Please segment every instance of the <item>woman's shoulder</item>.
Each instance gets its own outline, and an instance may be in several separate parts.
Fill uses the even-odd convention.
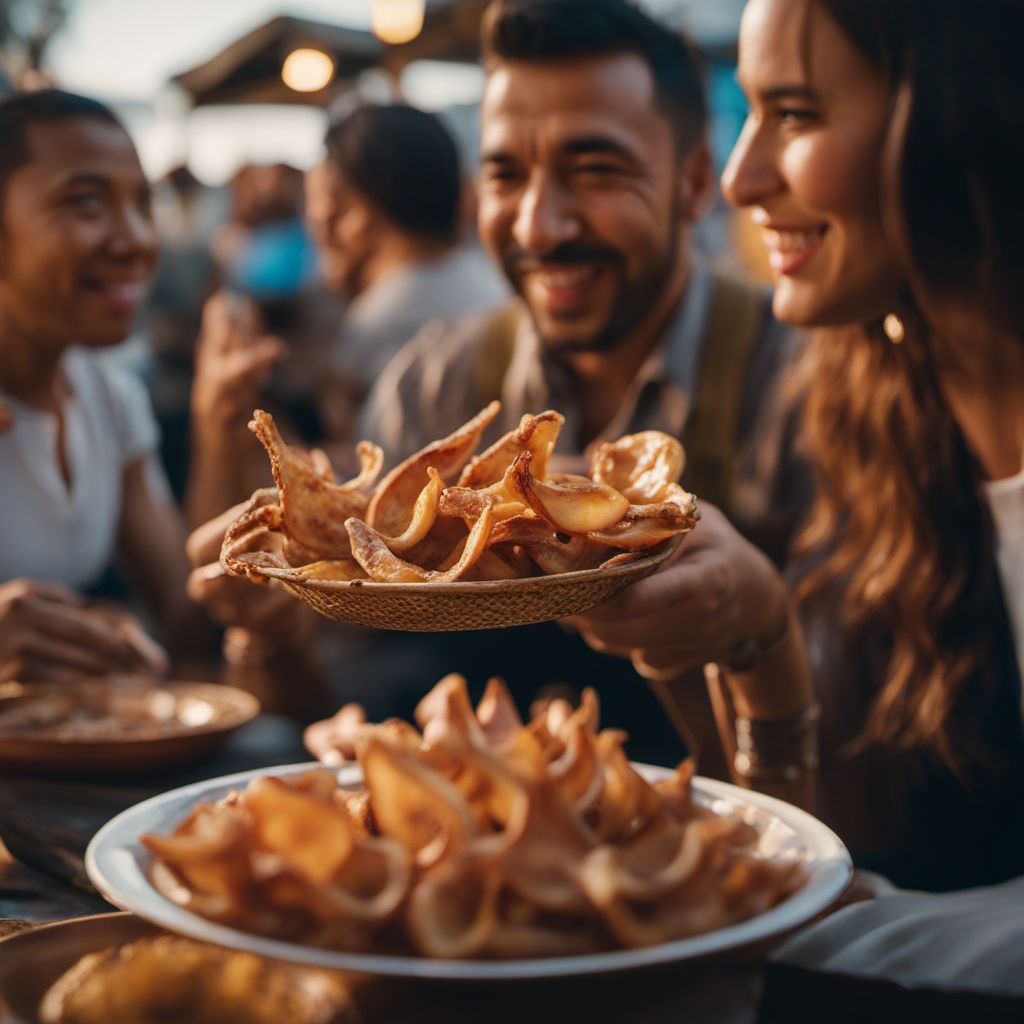
[[[68,349],[64,359],[66,379],[83,415],[103,437],[118,442],[125,465],[132,462],[155,448],[158,440],[158,431],[147,389],[137,375],[117,365],[103,354],[79,347]]]

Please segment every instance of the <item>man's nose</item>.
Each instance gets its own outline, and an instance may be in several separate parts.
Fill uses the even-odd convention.
[[[581,217],[571,194],[552,176],[537,174],[531,180],[520,198],[513,230],[514,239],[519,246],[528,252],[541,253],[551,251],[559,245],[577,238],[581,229]]]

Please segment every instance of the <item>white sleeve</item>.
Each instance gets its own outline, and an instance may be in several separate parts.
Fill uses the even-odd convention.
[[[979,993],[1016,998],[1024,997],[1024,877],[995,886],[940,894],[897,890],[872,900],[848,906],[797,934],[776,951],[772,959],[801,968],[894,982],[905,987]]]

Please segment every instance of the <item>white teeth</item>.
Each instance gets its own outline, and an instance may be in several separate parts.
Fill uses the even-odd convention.
[[[591,267],[576,268],[555,270],[543,270],[535,272],[536,279],[545,287],[551,289],[562,289],[576,287],[586,282],[594,275],[595,270]]]
[[[764,242],[767,248],[780,253],[796,253],[810,248],[817,243],[824,233],[824,227],[808,231],[801,231],[766,229],[763,232]]]

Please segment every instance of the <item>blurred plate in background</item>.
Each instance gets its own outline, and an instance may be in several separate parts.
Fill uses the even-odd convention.
[[[104,775],[123,770],[152,771],[201,759],[225,741],[229,734],[254,718],[261,708],[256,698],[242,690],[215,684],[187,682],[163,683],[149,687],[125,686],[121,680],[91,680],[76,684],[6,684],[0,692],[0,770],[19,769],[38,774]]]

